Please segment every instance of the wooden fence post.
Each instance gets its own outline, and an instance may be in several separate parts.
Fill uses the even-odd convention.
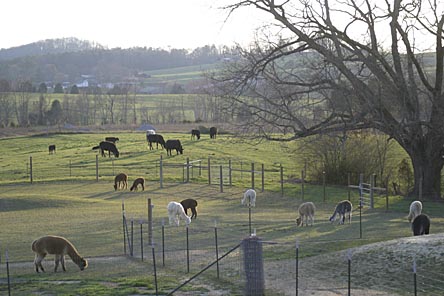
[[[262,175],[262,185],[261,192],[264,192],[264,172],[265,172],[264,168],[264,164],[262,163],[261,167]]]
[[[190,177],[190,162],[189,157],[187,157],[186,162],[186,183],[189,183]]]
[[[232,184],[232,163],[230,158],[229,160],[228,168],[229,172],[229,185],[231,188]]]
[[[281,190],[281,196],[284,196],[284,187],[283,172],[283,167],[281,163],[280,166],[280,174]]]
[[[152,246],[153,244],[153,235],[152,210],[153,206],[151,200],[151,198],[148,198],[148,244]]]
[[[301,190],[302,200],[304,200],[305,194],[305,186],[304,188],[305,184],[304,186],[305,181],[304,170],[302,170],[301,173]]]
[[[160,157],[159,166],[160,183],[160,187],[162,190],[163,186],[163,158],[161,153]]]
[[[223,193],[223,168],[221,164],[220,167],[220,192]]]
[[[254,163],[251,163],[251,187],[253,190],[255,186],[255,182],[254,173],[255,173],[254,168]]]
[[[96,182],[98,182],[99,178],[99,167],[98,156],[96,153]]]
[[[207,161],[208,171],[208,184],[211,185],[211,168],[210,161],[210,157],[208,157],[208,163]]]
[[[30,156],[30,182],[32,185],[33,181],[33,169],[32,160],[32,156]]]

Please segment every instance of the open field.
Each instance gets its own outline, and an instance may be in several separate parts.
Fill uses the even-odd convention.
[[[161,189],[153,171],[161,153],[166,162],[183,163],[187,159],[205,159],[210,156],[215,162],[237,161],[264,163],[265,168],[275,168],[278,163],[284,166],[287,175],[297,175],[301,167],[294,159],[287,157],[285,147],[270,143],[255,146],[222,136],[212,143],[205,134],[201,141],[191,141],[188,134],[166,133],[167,138],[181,138],[185,147],[185,155],[167,157],[163,151],[148,151],[143,133],[115,133],[120,139],[118,146],[122,153],[118,160],[99,157],[100,165],[108,162],[109,168],[95,181],[95,152],[90,148],[104,138],[105,134],[68,134],[1,139],[0,218],[1,231],[0,242],[0,295],[7,292],[5,254],[7,249],[14,295],[155,295],[153,264],[150,247],[144,242],[146,259],[142,262],[139,241],[135,240],[135,258],[124,256],[122,221],[122,201],[127,219],[133,219],[137,234],[140,220],[147,218],[147,198],[151,199],[153,206],[153,230],[159,288],[159,295],[166,294],[214,260],[214,229],[217,224],[219,256],[224,254],[249,235],[248,209],[240,206],[242,193],[249,184],[251,175],[237,176],[233,186],[225,186],[222,193],[217,183],[210,185],[204,175],[194,175],[190,183],[183,183],[182,169],[169,171],[167,180]],[[444,281],[443,252],[444,206],[441,202],[424,202],[424,211],[432,218],[431,237],[411,238],[411,230],[406,218],[410,201],[394,196],[389,198],[390,210],[385,211],[385,199],[376,199],[376,209],[363,208],[360,227],[359,210],[355,210],[352,225],[331,225],[328,220],[337,201],[346,198],[347,192],[344,188],[327,186],[327,199],[323,202],[323,187],[315,184],[306,184],[305,200],[313,200],[318,208],[314,227],[297,228],[295,224],[297,208],[301,201],[300,184],[285,184],[284,196],[280,194],[278,177],[266,178],[264,193],[257,186],[258,196],[256,207],[252,209],[252,228],[264,242],[264,264],[266,283],[266,295],[295,295],[294,264],[296,240],[300,248],[300,287],[306,290],[298,295],[344,295],[347,275],[346,256],[349,249],[355,262],[352,267],[354,295],[412,295],[411,278],[412,259],[416,257],[422,295],[440,295],[440,282]],[[236,251],[220,262],[221,276],[217,279],[214,266],[174,295],[242,295],[242,253]],[[83,273],[67,258],[67,272],[52,273],[53,255],[42,262],[48,272],[38,274],[34,272],[31,244],[34,239],[47,234],[61,235],[70,239],[82,255],[89,259],[90,265]],[[197,218],[189,226],[191,265],[188,273],[185,252],[185,226],[175,227],[167,225],[166,204],[173,200],[179,201],[186,198],[195,198],[199,202]],[[128,171],[131,183],[135,176],[144,175],[148,182],[144,192],[115,191],[112,186],[113,171]],[[9,181],[6,173],[25,166],[31,154],[35,162],[35,179],[32,185],[27,174]],[[69,160],[77,164],[79,172],[68,177],[53,164]],[[162,266],[161,237],[162,223],[165,224],[166,266]],[[47,149],[48,143],[55,143],[57,147],[56,155],[49,155]],[[355,191],[350,198],[356,206],[359,197]],[[144,224],[143,234],[145,238],[147,229]],[[88,173],[91,165],[94,172]]]

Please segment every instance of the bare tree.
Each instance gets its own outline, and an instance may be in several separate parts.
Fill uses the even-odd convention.
[[[444,144],[443,41],[444,9],[439,1],[393,0],[345,0],[341,1],[313,0],[276,1],[272,0],[239,1],[227,7],[230,13],[235,13],[237,9],[255,8],[274,18],[269,31],[278,28],[279,35],[270,34],[247,50],[241,50],[242,55],[238,62],[212,77],[223,96],[231,102],[229,111],[236,112],[238,120],[258,134],[271,140],[288,141],[315,134],[373,128],[380,131],[397,141],[410,157],[414,168],[415,185],[412,193],[418,195],[421,185],[423,196],[427,198],[439,198],[441,194],[441,180],[440,175],[444,162],[442,157]],[[419,48],[431,40],[433,54],[424,53],[428,48]]]

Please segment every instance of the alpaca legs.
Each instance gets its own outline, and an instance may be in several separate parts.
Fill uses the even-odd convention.
[[[195,220],[197,217],[197,213],[196,208],[191,208],[192,214],[191,219],[194,217]]]
[[[36,269],[36,272],[39,272],[39,266],[40,268],[44,273],[44,269],[41,263],[44,258],[45,258],[46,254],[42,254],[40,255],[36,255],[35,257],[35,261],[34,261]]]

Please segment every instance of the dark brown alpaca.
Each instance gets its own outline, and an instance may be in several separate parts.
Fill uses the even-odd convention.
[[[124,173],[120,173],[115,177],[114,184],[114,190],[121,189],[127,188],[127,184],[128,176]]]
[[[185,199],[180,202],[184,209],[186,215],[188,215],[187,210],[190,209],[191,209],[192,214],[191,219],[194,217],[196,220],[197,216],[197,212],[196,208],[198,204],[196,200],[192,199]]]
[[[142,189],[143,192],[144,190],[145,179],[142,177],[138,177],[140,178],[135,179],[132,186],[131,185],[130,191],[137,191],[139,183],[141,185]]]

